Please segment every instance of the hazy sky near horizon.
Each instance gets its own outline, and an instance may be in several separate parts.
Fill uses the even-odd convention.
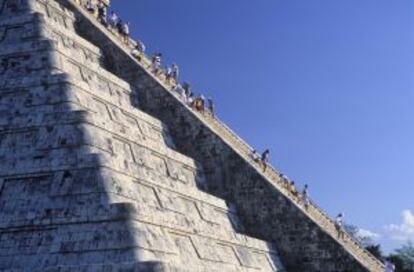
[[[270,148],[272,164],[301,185],[308,182],[312,198],[332,216],[341,211],[345,213],[347,223],[355,224],[372,235],[388,252],[410,238],[414,242],[414,6],[413,0],[311,0],[226,0],[195,1],[191,0],[159,1],[147,0],[112,0],[112,6],[123,19],[131,22],[131,32],[146,44],[147,52],[163,52],[166,63],[177,62],[181,70],[181,78],[192,83],[194,90],[214,98],[219,116],[244,139],[259,150]]]

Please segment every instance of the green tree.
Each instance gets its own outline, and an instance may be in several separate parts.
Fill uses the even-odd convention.
[[[396,250],[396,254],[392,254],[397,256],[402,262],[402,267],[404,272],[414,272],[414,247],[412,243],[408,241],[408,243],[404,245],[399,249]]]
[[[378,259],[381,260],[383,259],[383,254],[381,248],[379,244],[374,245],[374,244],[370,245],[365,246],[366,250],[368,251]]]
[[[395,254],[392,254],[386,259],[395,265],[395,272],[413,272],[404,269],[404,262],[399,256]]]

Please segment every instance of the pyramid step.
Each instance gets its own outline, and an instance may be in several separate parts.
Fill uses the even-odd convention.
[[[38,219],[34,213],[27,215],[33,223],[27,228],[17,228],[18,217],[9,223],[8,232],[0,233],[6,242],[0,250],[0,255],[5,266],[10,259],[14,260],[12,268],[18,268],[26,265],[31,268],[42,267],[55,261],[52,256],[59,257],[59,264],[68,266],[77,264],[114,263],[126,261],[131,261],[135,258],[142,260],[157,258],[164,261],[178,263],[186,263],[191,260],[191,264],[209,264],[213,266],[217,263],[226,269],[240,266],[246,269],[250,268],[261,271],[275,271],[281,266],[273,245],[241,235],[225,237],[215,234],[208,234],[194,230],[185,231],[167,224],[156,224],[149,223],[147,218],[140,214],[137,219],[132,206],[126,203],[121,203],[105,209],[104,205],[98,209],[94,206],[86,208],[73,206],[71,211],[60,209],[51,209],[43,214],[43,219]],[[159,223],[163,222],[162,218],[157,218]]]
[[[31,11],[38,12],[45,15],[45,17],[49,20],[49,24],[55,25],[59,25],[66,28],[69,31],[75,31],[75,23],[76,19],[73,12],[62,5],[61,5],[59,1],[51,0],[30,0],[34,5]]]
[[[45,14],[39,13],[30,13],[6,18],[0,21],[0,41],[3,47],[6,43],[7,44],[39,39],[40,38],[53,40],[58,49],[70,51],[71,58],[88,64],[97,65],[101,65],[100,59],[103,57],[100,49],[91,43],[79,36],[73,31],[69,31],[61,25],[57,24],[52,24],[43,22],[44,18],[48,18]],[[40,25],[42,26],[40,31]]]
[[[75,32],[69,32],[64,28],[60,25],[54,25],[46,24],[42,31],[45,38],[48,38],[54,41],[56,46],[56,49],[67,57],[88,66],[93,65],[99,67],[103,65],[102,60],[103,59],[101,50],[97,47],[91,43],[81,37],[77,36]]]
[[[282,267],[267,270],[254,268],[245,267],[238,265],[231,265],[218,262],[210,262],[203,264],[197,264],[193,262],[189,262],[184,264],[172,264],[160,261],[149,261],[145,262],[127,262],[115,264],[91,264],[79,265],[57,266],[47,266],[40,268],[34,268],[30,269],[31,272],[220,272],[224,271],[229,272],[256,272],[261,271],[276,272],[280,272],[284,271]],[[3,272],[27,272],[28,270],[24,268],[14,268],[10,269],[0,270]]]
[[[85,265],[63,266],[49,266],[41,268],[30,269],[30,271],[35,272],[127,272],[168,272],[173,271],[177,272],[184,271],[189,271],[187,270],[182,270],[178,268],[173,268],[172,266],[159,262],[129,262],[131,263],[108,264],[95,264]],[[11,270],[1,270],[7,272],[24,272],[28,269],[13,269]]]
[[[5,67],[7,72],[14,72],[16,77],[27,76],[31,71],[40,69],[39,65],[44,63],[50,66],[42,66],[48,68],[61,69],[68,72],[76,80],[81,80],[87,83],[93,89],[98,89],[108,82],[122,89],[122,93],[130,93],[131,89],[129,84],[101,67],[100,59],[102,54],[91,44],[80,39],[70,39],[65,36],[60,36],[61,40],[67,38],[65,42],[63,40],[55,44],[52,40],[48,40],[47,30],[43,35],[43,40],[39,40],[39,36],[34,29],[29,27],[27,35],[38,38],[37,40],[29,41],[24,40],[18,43],[13,42],[16,41],[9,36],[10,42],[2,45],[2,50],[0,56],[4,61],[9,59],[15,63],[11,70]],[[82,48],[73,49],[77,41]],[[32,65],[23,69],[22,65]],[[60,39],[56,37],[49,37],[52,39]],[[37,18],[33,14],[32,18]],[[43,55],[38,54],[42,51]]]

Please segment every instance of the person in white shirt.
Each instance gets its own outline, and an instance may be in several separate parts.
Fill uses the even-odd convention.
[[[92,2],[91,0],[88,0],[86,4],[86,8],[90,13],[94,13],[95,11],[95,6]]]
[[[132,49],[131,53],[134,57],[140,61],[141,59],[141,57],[145,50],[145,45],[139,40],[137,40],[133,50]]]
[[[194,100],[194,96],[193,93],[190,93],[189,97],[188,95],[187,98],[187,102],[188,106],[192,107],[193,105]]]
[[[151,60],[152,61],[151,65],[152,71],[156,76],[160,72],[161,64],[161,58],[162,54],[161,53],[158,53],[154,54]]]
[[[249,155],[250,159],[254,161],[255,162],[259,162],[260,157],[259,156],[259,155],[256,150],[252,150],[252,151]]]
[[[173,71],[172,73],[172,69],[171,67],[167,67],[165,74],[166,76],[166,80],[169,85],[171,82],[172,75]]]
[[[185,94],[185,91],[181,84],[179,84],[179,83],[175,86],[174,91],[178,93],[183,101],[186,102],[187,98]]]
[[[118,18],[117,14],[116,13],[112,11],[110,16],[109,19],[109,24],[112,29],[116,29],[117,28]]]
[[[343,220],[344,215],[342,214],[344,213],[340,213],[336,216],[335,221],[335,227],[338,233],[338,239],[344,237]]]
[[[124,41],[128,46],[129,42],[129,36],[130,32],[129,27],[129,22],[127,22],[122,25],[122,36],[124,40]]]
[[[309,195],[308,190],[308,186],[309,185],[305,184],[304,188],[301,194],[301,196],[302,202],[305,207],[306,210],[308,210],[310,203]]]
[[[172,66],[172,77],[175,81],[176,83],[178,80],[179,73],[179,69],[177,65],[177,64],[174,63]]]

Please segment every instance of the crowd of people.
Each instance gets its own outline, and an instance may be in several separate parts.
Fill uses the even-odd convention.
[[[180,83],[176,84],[174,90],[189,107],[204,114],[207,113],[214,117],[214,103],[212,99],[210,98],[206,98],[204,95],[200,94],[194,94],[191,90],[191,86],[189,83],[185,82],[181,85]]]
[[[184,102],[193,109],[203,113],[207,113],[214,118],[214,104],[212,98],[205,98],[205,96],[201,94],[197,95],[192,92],[190,84],[186,82],[182,84],[179,83],[179,66],[175,63],[163,69],[162,64],[162,53],[154,53],[150,59],[151,63],[149,68],[154,75],[158,77],[163,76],[167,84],[172,85],[174,90],[178,93]],[[143,42],[140,39],[132,40],[130,36],[130,26],[129,22],[124,22],[113,10],[109,16],[107,13],[108,7],[103,0],[97,0],[97,2],[91,0],[87,0],[85,7],[87,11],[95,15],[100,23],[116,34],[120,36],[122,41],[127,45],[132,47],[131,55],[140,62],[143,59],[146,48]]]

